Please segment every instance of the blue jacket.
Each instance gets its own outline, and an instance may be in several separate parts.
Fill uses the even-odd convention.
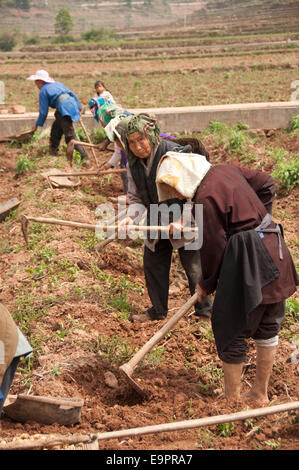
[[[83,108],[76,94],[67,88],[66,89],[65,85],[59,82],[52,83],[45,83],[40,90],[39,97],[39,115],[35,125],[42,127],[47,118],[48,112],[49,107],[55,108],[63,116],[69,116],[74,122],[80,120],[80,110]]]

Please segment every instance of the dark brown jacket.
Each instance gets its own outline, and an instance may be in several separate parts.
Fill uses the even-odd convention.
[[[231,165],[218,165],[211,168],[198,188],[193,200],[195,204],[203,204],[203,244],[201,250],[202,278],[200,282],[201,287],[209,294],[216,290],[218,278],[227,241],[231,235],[256,228],[262,221],[267,212],[271,213],[272,205],[275,195],[275,182],[269,175],[263,172],[241,168]],[[282,261],[279,255],[277,234],[266,233],[262,239],[280,273],[279,277],[262,289],[263,298],[262,303],[274,303],[279,302],[287,298],[295,292],[298,280],[293,262],[284,240],[282,239],[283,257]],[[270,227],[275,226],[273,221]]]

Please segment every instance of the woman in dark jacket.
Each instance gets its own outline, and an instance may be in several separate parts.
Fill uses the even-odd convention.
[[[191,198],[195,207],[201,205],[203,209],[202,244],[200,251],[202,274],[197,289],[199,301],[216,290],[212,315],[212,326],[218,353],[223,365],[226,398],[240,398],[241,376],[247,348],[247,338],[251,337],[256,341],[257,355],[256,380],[248,397],[263,404],[268,402],[267,388],[278,344],[278,335],[285,313],[285,300],[295,292],[298,280],[293,262],[284,240],[281,227],[272,221],[272,204],[275,194],[275,182],[270,176],[263,172],[241,168],[231,165],[220,165],[212,166],[202,158],[202,162],[191,154],[184,156],[175,154],[166,154],[160,161],[156,180],[160,202],[175,197],[182,199]]]
[[[178,151],[183,150],[187,152],[192,150],[191,144],[183,147],[176,141],[161,139],[159,127],[155,119],[145,113],[122,120],[116,128],[115,133],[125,150],[128,163],[127,167],[128,173],[128,189],[129,205],[127,217],[123,223],[131,224],[146,211],[147,215],[147,225],[156,225],[151,223],[158,206],[158,198],[155,180],[157,167],[161,158],[167,151],[174,150]],[[144,257],[144,270],[147,288],[152,305],[145,314],[134,316],[134,320],[144,321],[149,320],[159,320],[167,317],[168,305],[169,277],[173,248],[178,248],[180,259],[189,281],[189,288],[192,295],[195,291],[195,287],[201,275],[199,254],[198,250],[188,249],[186,240],[176,240],[160,237],[158,234],[151,239],[149,237],[145,239]],[[195,304],[195,316],[210,317],[211,307],[211,301],[208,296],[203,302]],[[171,202],[179,204],[177,199]],[[203,153],[205,148],[201,146]]]

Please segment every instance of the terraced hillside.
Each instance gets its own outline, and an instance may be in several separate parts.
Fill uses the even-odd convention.
[[[178,29],[181,37],[200,36],[210,34],[271,33],[297,31],[299,22],[299,3],[295,0],[229,0],[224,1],[216,0],[194,0],[188,1],[170,0],[132,1],[130,8],[120,0],[108,1],[102,0],[83,3],[79,0],[70,0],[67,6],[71,13],[74,24],[73,33],[79,35],[88,29],[101,27],[110,28],[122,33],[138,33],[142,35],[147,32],[159,31],[164,33],[167,24],[167,36],[177,36]],[[11,8],[12,1],[2,0],[1,5],[0,30],[11,30],[15,29],[16,33],[37,33],[43,36],[52,35],[54,31],[55,18],[59,9],[66,6],[64,1],[58,0],[45,1],[35,0],[30,0],[30,11]]]
[[[228,31],[231,33],[269,33],[295,31],[298,29],[299,17],[299,3],[295,0],[276,0],[272,1],[256,0],[232,0],[228,1],[218,0],[209,0],[206,4],[204,8],[192,14],[189,19],[192,25],[200,25],[202,31],[217,31],[222,34]]]

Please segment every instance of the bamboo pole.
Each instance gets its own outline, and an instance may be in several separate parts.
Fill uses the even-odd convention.
[[[79,172],[63,173],[57,173],[50,175],[46,175],[46,178],[50,187],[53,192],[54,190],[53,185],[51,181],[51,178],[59,177],[63,177],[78,176],[76,177],[85,176],[94,176],[92,175],[99,176],[109,174],[118,174],[128,171],[125,169],[111,169],[113,168],[106,170],[84,171]]]
[[[147,426],[116,431],[87,435],[83,435],[77,434],[69,436],[64,436],[58,435],[50,436],[37,440],[17,441],[0,443],[0,450],[30,450],[56,446],[56,445],[71,444],[86,442],[91,442],[95,440],[117,439],[127,437],[132,437],[149,434],[165,432],[170,432],[216,425],[229,422],[239,421],[243,421],[250,418],[256,418],[273,414],[295,410],[299,408],[299,401],[293,402],[243,411],[230,414],[219,415],[205,418]]]
[[[52,178],[59,176],[59,177],[66,176],[87,176],[98,175],[115,174],[127,172],[126,168],[122,168],[116,169],[112,168],[110,169],[104,170],[84,171],[67,173],[65,172],[48,175],[49,178],[54,177]]]
[[[75,145],[80,145],[92,148],[98,149],[100,151],[104,151],[104,150],[101,149],[101,144],[95,144],[79,141],[73,139],[71,142]],[[106,148],[105,151],[109,151],[110,152],[114,152],[114,150],[112,149]]]
[[[50,224],[64,226],[69,226],[69,227],[86,229],[94,231],[96,230],[109,231],[113,231],[118,230],[118,232],[131,231],[146,231],[169,232],[169,226],[151,226],[129,225],[104,225],[83,223],[64,220],[58,219],[38,217],[29,217],[22,215],[20,219],[23,235],[26,242],[28,245],[28,223],[32,222]],[[183,230],[184,233],[195,233],[198,231],[197,227],[185,227]]]
[[[151,231],[166,232],[169,230],[169,226],[151,226],[129,225],[125,225],[121,226],[117,225],[104,225],[83,223],[58,219],[38,217],[31,217],[23,216],[29,221],[40,223],[59,225],[63,226],[67,226],[92,230],[101,230],[105,231],[116,230],[122,230],[126,229],[129,231],[138,231],[136,230],[145,231]],[[193,232],[197,232],[198,229],[195,227],[185,227],[184,230],[186,233]]]

